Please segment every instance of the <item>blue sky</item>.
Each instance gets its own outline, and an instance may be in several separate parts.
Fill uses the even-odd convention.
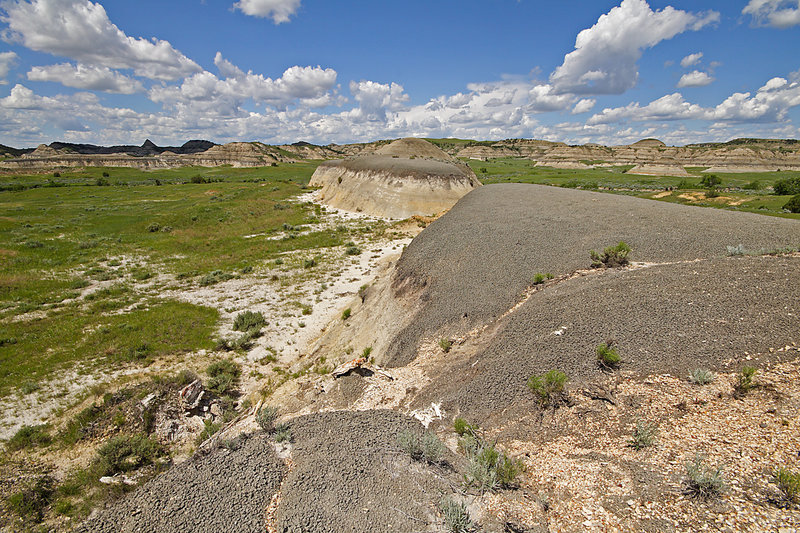
[[[310,0],[104,0],[0,0],[0,143],[20,147],[58,140],[104,144],[141,144],[147,137],[161,145],[182,143],[186,140],[341,143],[411,136],[495,139],[522,137],[581,143],[622,144],[653,136],[675,145],[745,136],[800,138],[800,0],[562,0],[453,0],[389,2]]]

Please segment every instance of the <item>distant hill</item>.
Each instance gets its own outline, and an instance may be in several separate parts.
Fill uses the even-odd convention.
[[[216,145],[215,143],[204,140],[191,140],[178,147],[160,147],[156,145],[148,139],[141,146],[125,145],[112,146],[108,147],[89,144],[79,144],[60,142],[53,142],[49,146],[55,150],[69,152],[84,155],[94,155],[127,154],[140,157],[158,155],[168,151],[177,154],[193,154],[203,152]]]
[[[0,144],[0,156],[11,157],[18,157],[24,154],[32,152],[34,150],[33,148],[23,149],[19,149]]]

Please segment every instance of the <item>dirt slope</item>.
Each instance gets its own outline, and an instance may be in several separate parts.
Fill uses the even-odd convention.
[[[177,531],[206,531],[239,533],[264,531],[265,523],[264,513],[273,494],[278,490],[284,471],[283,462],[278,459],[271,444],[264,435],[256,435],[244,441],[240,448],[232,452],[222,447],[205,456],[197,455],[144,485],[118,503],[85,522],[77,531],[88,533],[134,532],[173,533]]]

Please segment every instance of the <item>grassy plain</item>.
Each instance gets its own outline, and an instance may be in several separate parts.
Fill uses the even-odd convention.
[[[0,338],[0,399],[14,390],[30,390],[58,372],[95,370],[98,365],[145,364],[156,357],[211,347],[218,312],[209,308],[159,298],[160,275],[169,274],[187,284],[211,283],[240,274],[284,252],[341,245],[347,237],[337,232],[300,231],[318,220],[314,206],[287,201],[302,192],[317,164],[311,162],[253,169],[191,168],[151,172],[122,168],[95,168],[63,172],[59,175],[0,176],[0,231],[0,319],[4,324]],[[283,233],[288,226],[294,233],[272,239],[246,239],[247,235]],[[109,185],[96,185],[105,172]]]

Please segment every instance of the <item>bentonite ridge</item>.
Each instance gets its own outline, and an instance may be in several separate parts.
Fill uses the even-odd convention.
[[[396,334],[381,361],[392,366],[402,366],[412,360],[422,339],[443,334],[457,335],[499,316],[516,303],[537,272],[565,275],[590,266],[589,252],[624,241],[633,248],[632,261],[663,263],[727,256],[727,246],[742,245],[746,250],[758,251],[800,246],[800,225],[797,221],[751,214],[657,202],[628,197],[534,185],[504,184],[481,187],[463,198],[453,209],[433,223],[410,244],[399,261],[393,283],[399,289],[420,288],[416,297],[422,307],[409,326]]]

